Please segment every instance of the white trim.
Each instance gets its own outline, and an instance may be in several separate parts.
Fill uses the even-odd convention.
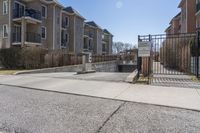
[[[76,25],[75,27],[76,23],[76,16],[74,16],[74,29],[73,27],[74,33],[74,53],[76,53],[76,35],[75,30],[76,32]]]
[[[7,15],[8,13],[8,7],[9,9],[8,5],[9,7],[8,0],[3,0],[3,15]],[[4,4],[6,4],[6,9],[4,8]],[[4,11],[5,11],[5,12],[4,13]]]
[[[188,0],[186,0],[186,34],[188,31],[188,19],[187,21],[188,17]]]
[[[56,22],[55,15],[56,17],[55,13],[55,9],[56,5],[54,5],[53,8],[53,51],[55,48],[55,20]]]
[[[47,19],[47,15],[48,9],[46,5],[42,4],[41,7],[42,9],[44,6],[45,10],[45,16],[42,15],[42,18]],[[41,9],[41,14],[43,14],[42,11]]]
[[[67,26],[65,27],[69,27],[69,22],[70,20],[68,16],[65,16],[65,21],[67,17]]]
[[[61,11],[63,14],[70,15],[74,15],[72,14],[71,14],[63,10]]]
[[[26,7],[26,5],[18,1],[14,1],[14,5],[16,3],[22,5],[20,6],[24,6],[25,9]]]
[[[45,36],[43,39],[42,35],[41,33],[41,38],[44,40],[46,40],[47,36],[47,30],[46,29],[48,29],[44,26],[41,26],[41,32],[42,34],[42,29],[45,29]]]
[[[60,11],[60,50],[62,46],[61,47],[62,43],[62,11]]]
[[[67,45],[69,42],[69,38],[70,40],[69,35],[68,33],[64,34],[67,35],[67,43],[66,41]]]
[[[3,38],[8,38],[8,24],[3,24]],[[6,27],[7,36],[5,36],[5,35],[4,32],[5,34],[5,29],[4,28]]]
[[[8,8],[9,12],[9,23],[8,28],[9,26],[9,30],[8,33],[9,31],[8,35],[9,33],[8,38],[9,38],[8,42],[11,47],[11,41],[12,43],[11,37],[12,39],[11,30],[11,18],[12,20],[11,15],[11,11],[12,7],[11,9],[12,5],[11,7],[11,1],[9,1],[9,10]]]
[[[200,10],[195,14],[196,16],[200,14]]]
[[[25,45],[41,45],[41,43],[34,43],[25,41]]]
[[[12,43],[12,45],[21,45],[21,42],[16,42],[18,43]]]

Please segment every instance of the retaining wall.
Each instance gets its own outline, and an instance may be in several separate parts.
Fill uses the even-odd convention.
[[[47,68],[41,69],[31,70],[18,72],[15,74],[24,74],[43,73],[47,73],[62,72],[77,72],[82,70],[82,65],[72,65],[70,66],[57,67],[51,68]],[[118,70],[118,64],[117,62],[119,61],[108,61],[106,62],[92,63],[92,69],[97,71],[98,72],[117,72]]]

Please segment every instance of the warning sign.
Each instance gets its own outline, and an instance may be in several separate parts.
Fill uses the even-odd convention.
[[[151,42],[139,42],[138,45],[138,56],[141,57],[150,57],[151,47]]]

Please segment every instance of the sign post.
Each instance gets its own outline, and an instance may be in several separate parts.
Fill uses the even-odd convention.
[[[151,58],[151,48],[152,44],[151,46],[151,41],[142,41],[140,42],[139,40],[138,45],[138,57],[142,58],[141,59],[141,68],[140,66],[141,70],[140,68],[142,74],[146,77],[147,75],[149,78],[150,71],[151,69],[150,64],[151,66],[150,60],[151,62],[150,56]]]

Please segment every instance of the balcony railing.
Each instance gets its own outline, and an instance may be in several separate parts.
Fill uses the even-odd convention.
[[[41,35],[36,33],[27,32],[26,35],[26,42],[35,43],[41,43]],[[13,43],[21,43],[22,42],[21,37],[21,33],[13,33],[12,40]]]
[[[200,2],[196,4],[196,12],[200,11]]]
[[[27,32],[26,35],[26,42],[37,43],[41,43],[41,35],[37,33]]]
[[[25,11],[21,11],[21,10],[14,9],[13,12],[13,16],[14,20],[16,18],[26,17],[30,17],[41,21],[42,16],[41,18],[41,12],[33,9],[25,9]]]
[[[21,41],[21,33],[13,33],[12,40],[13,43],[20,43]]]

